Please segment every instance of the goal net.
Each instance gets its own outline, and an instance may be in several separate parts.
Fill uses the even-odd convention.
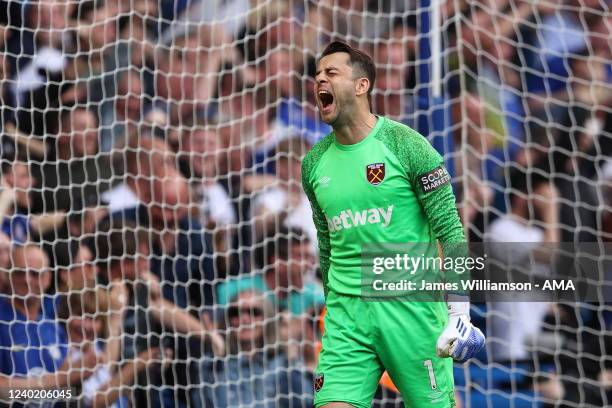
[[[466,364],[454,364],[455,393],[447,397],[463,407],[600,407],[612,404],[612,322],[611,259],[606,244],[612,241],[612,22],[608,0],[410,0],[189,0],[0,0],[1,193],[0,276],[0,404],[16,406],[207,407],[310,407],[318,390],[334,380],[316,370],[324,330],[325,300],[311,207],[301,185],[301,158],[332,129],[320,119],[313,90],[318,56],[330,41],[342,40],[370,54],[377,69],[371,100],[373,112],[414,128],[424,135],[444,158],[457,200],[457,206],[469,243],[512,243],[512,256],[536,258],[525,272],[539,274],[551,255],[545,248],[588,243],[601,245],[606,256],[597,258],[597,278],[588,282],[597,295],[564,303],[525,298],[472,299],[472,321],[488,336],[485,350]],[[400,393],[386,372],[374,395],[375,407],[403,407]],[[345,379],[347,396],[358,393],[364,378]],[[433,404],[442,397],[433,387],[428,395]]]

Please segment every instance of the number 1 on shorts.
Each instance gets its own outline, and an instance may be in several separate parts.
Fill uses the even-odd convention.
[[[427,359],[429,360],[424,360],[423,365],[427,368],[430,382],[431,389],[436,389],[437,385],[433,367],[433,364],[431,359]]]

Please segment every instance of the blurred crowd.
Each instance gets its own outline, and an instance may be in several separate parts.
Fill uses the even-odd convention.
[[[317,54],[330,40],[345,40],[371,54],[377,65],[373,111],[415,127],[427,112],[419,90],[430,85],[419,80],[418,40],[421,23],[416,1],[366,0],[1,0],[0,5],[0,182],[0,388],[74,388],[79,406],[148,407],[312,407],[312,379],[323,329],[324,295],[317,263],[317,242],[310,207],[300,185],[302,156],[331,129],[319,119],[312,90]],[[612,241],[612,17],[608,0],[523,1],[519,0],[441,1],[443,80],[449,126],[445,134],[456,148],[445,155],[451,163],[461,217],[470,241],[526,242],[525,252],[544,244]],[[482,305],[485,317],[479,322],[490,338],[482,363],[525,364],[531,375],[519,386],[550,401],[563,400],[569,406],[604,406],[612,399],[612,309],[603,303],[563,305],[536,303],[526,306],[501,304]],[[391,383],[377,390],[377,406],[401,406]],[[533,343],[537,337],[552,339],[544,345]]]

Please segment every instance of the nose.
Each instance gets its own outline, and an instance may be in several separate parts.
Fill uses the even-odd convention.
[[[327,79],[324,73],[319,73],[315,78],[315,82],[319,85],[321,85],[327,83]]]

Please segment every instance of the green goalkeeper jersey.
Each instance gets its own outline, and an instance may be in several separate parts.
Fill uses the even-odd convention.
[[[443,243],[464,243],[464,234],[456,208],[449,175],[444,166],[442,158],[423,136],[407,126],[383,117],[378,117],[375,127],[362,141],[351,145],[344,145],[337,142],[333,132],[315,145],[302,162],[302,183],[313,210],[313,217],[318,234],[320,262],[326,294],[330,291],[345,295],[359,296],[361,288],[362,245],[381,243],[422,243],[439,241]]]

